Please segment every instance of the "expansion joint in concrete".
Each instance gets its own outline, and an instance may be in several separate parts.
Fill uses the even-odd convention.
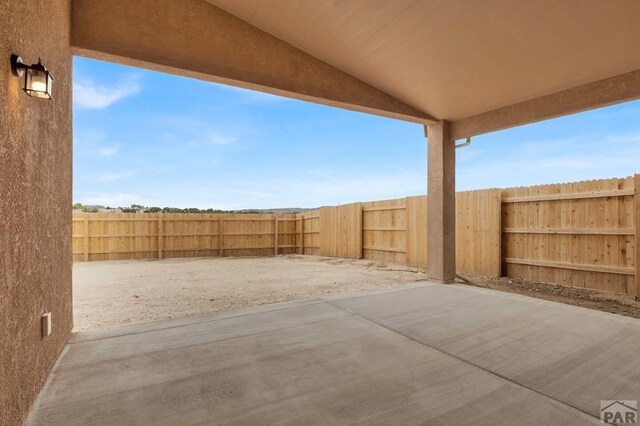
[[[572,408],[597,420],[601,420],[592,414],[580,408],[553,397],[530,387],[517,382],[505,376],[495,372],[440,348],[428,344],[412,337],[406,334],[375,321],[357,314],[351,310],[341,307],[329,301],[324,302],[353,316],[385,330],[398,335],[413,342],[440,353],[446,356],[481,370],[491,375],[509,383],[512,385],[534,393],[551,400],[559,404]]]

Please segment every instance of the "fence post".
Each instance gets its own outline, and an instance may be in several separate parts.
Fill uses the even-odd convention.
[[[304,255],[304,214],[300,214],[300,254],[303,255]]]
[[[363,229],[364,225],[364,212],[362,207],[362,203],[358,203],[359,207],[359,224],[358,228],[359,250],[359,259],[363,259],[364,257],[364,233]]]
[[[640,299],[640,174],[634,174],[634,205],[635,237],[634,241],[635,259],[635,272],[634,276],[635,282],[635,296],[636,300]]]
[[[497,201],[494,202],[497,208],[497,218],[498,222],[497,229],[497,242],[498,246],[497,250],[498,256],[498,262],[496,266],[496,277],[503,277],[503,262],[502,241],[503,237],[502,216],[502,190],[496,189],[496,194],[495,194]]]
[[[84,227],[83,231],[84,243],[84,261],[89,261],[89,224],[88,213],[84,213]]]
[[[278,254],[278,218],[276,215],[274,218],[274,226],[275,230],[274,235],[274,248],[275,256],[279,255]]]
[[[224,219],[220,217],[219,222],[219,257],[223,257],[224,245],[224,228],[223,223],[224,225]]]
[[[158,213],[158,236],[157,240],[158,254],[158,259],[162,259],[163,239],[163,228],[162,213]]]

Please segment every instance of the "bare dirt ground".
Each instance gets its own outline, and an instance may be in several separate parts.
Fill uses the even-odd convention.
[[[311,256],[288,255],[275,257],[241,258],[189,258],[154,260],[134,260],[75,263],[73,269],[73,293],[75,331],[143,322],[237,309],[246,307],[308,298],[325,294],[355,291],[396,285],[425,280],[426,276],[422,270],[401,265],[389,265],[374,261],[330,258]]]
[[[460,276],[465,279],[466,284],[524,295],[583,307],[631,317],[640,318],[640,303],[632,297],[583,288],[565,287],[557,285],[540,283],[510,278],[501,278],[487,277],[465,274]]]
[[[288,255],[275,257],[237,258],[190,258],[155,260],[134,260],[75,263],[73,290],[75,331],[217,312],[273,303],[309,298],[325,294],[347,292],[384,287],[426,280],[424,271],[406,266],[367,260],[342,259],[311,256]],[[640,318],[640,303],[629,297],[587,289],[557,286],[514,279],[485,277],[465,274],[461,276],[470,285],[515,293],[632,317]]]

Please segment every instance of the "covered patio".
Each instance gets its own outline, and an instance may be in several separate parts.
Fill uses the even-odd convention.
[[[544,424],[599,424],[601,399],[633,400],[640,397],[640,320],[520,296],[459,285],[444,286],[427,282],[379,290],[276,304],[232,312],[77,333],[72,336],[41,395],[28,422],[33,425],[188,424]]]

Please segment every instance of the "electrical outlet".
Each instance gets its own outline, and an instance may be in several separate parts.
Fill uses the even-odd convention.
[[[51,312],[46,312],[48,313],[43,314],[41,318],[42,338],[46,337],[50,335],[51,333],[52,324],[51,319]]]

